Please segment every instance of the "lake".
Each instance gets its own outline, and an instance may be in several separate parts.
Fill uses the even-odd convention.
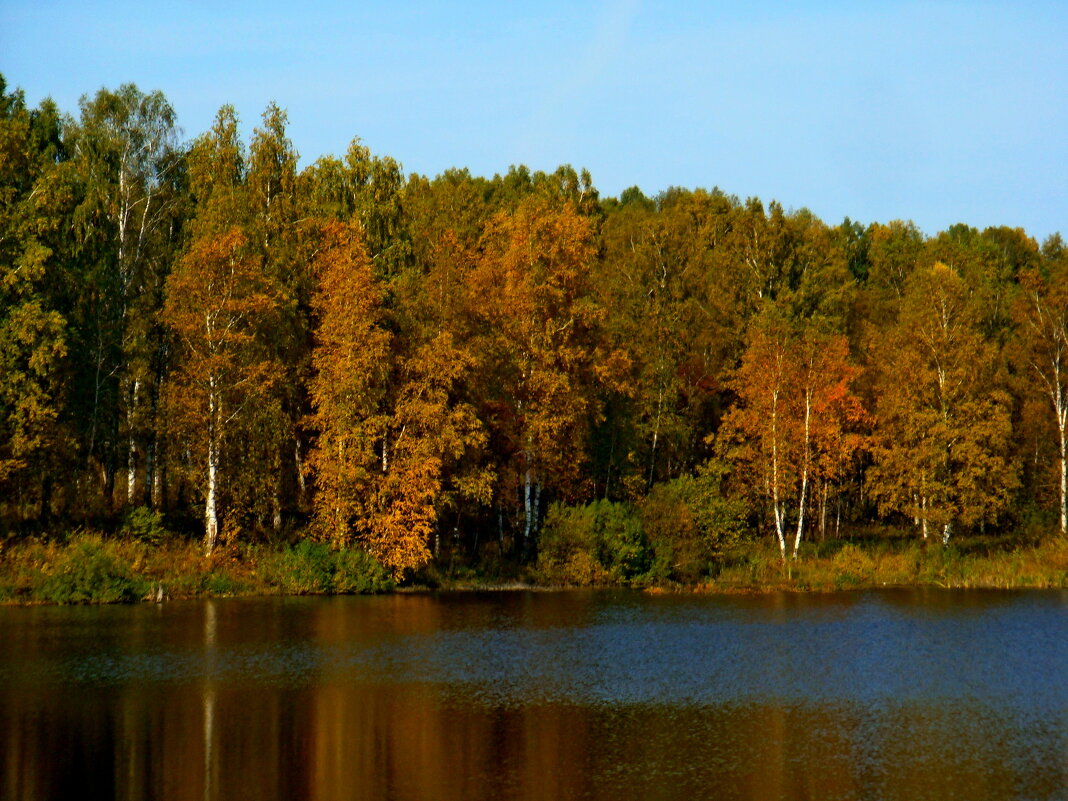
[[[0,797],[9,801],[48,799],[673,799],[1059,799],[1068,797],[1068,592],[888,590],[856,593],[740,595],[652,595],[631,591],[475,592],[327,598],[206,600],[135,606],[0,608]]]

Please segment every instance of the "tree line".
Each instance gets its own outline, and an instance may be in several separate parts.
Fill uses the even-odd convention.
[[[77,116],[65,115],[49,100],[32,109],[0,79],[0,525],[13,532],[76,523],[106,526],[145,506],[204,536],[206,550],[239,537],[308,537],[364,547],[397,575],[427,563],[442,546],[474,553],[492,544],[520,559],[532,559],[550,503],[638,502],[661,484],[704,475],[703,490],[741,504],[748,527],[774,537],[785,560],[810,535],[879,519],[940,541],[1037,519],[1066,531],[1068,388],[1068,250],[1058,234],[1039,245],[1020,228],[955,226],[928,238],[910,222],[825,224],[810,212],[712,191],[671,188],[650,199],[636,187],[602,199],[586,171],[533,172],[521,166],[487,179],[456,168],[433,178],[412,174],[354,140],[343,157],[324,156],[300,171],[283,110],[270,104],[245,146],[233,108],[221,108],[210,130],[184,143],[166,97],[129,84],[82,98]]]

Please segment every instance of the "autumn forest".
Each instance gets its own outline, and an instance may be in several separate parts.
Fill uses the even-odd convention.
[[[1068,402],[1068,248],[1057,234],[1039,244],[1020,228],[958,225],[929,236],[908,221],[825,223],[809,212],[711,190],[670,188],[651,198],[634,186],[616,198],[600,196],[589,173],[564,166],[549,174],[516,167],[487,179],[458,168],[428,179],[354,140],[344,156],[323,156],[300,170],[283,110],[271,104],[248,135],[231,107],[221,108],[211,129],[185,143],[166,97],[127,85],[86,96],[72,115],[46,101],[34,109],[0,80],[0,538],[10,540],[79,528],[118,533],[137,515],[154,517],[207,552],[235,543],[315,541],[335,549],[359,546],[399,580],[449,553],[475,562],[488,551],[567,584],[650,576],[696,581],[731,550],[761,541],[787,563],[808,545],[874,526],[935,548],[979,537],[1066,533]]]

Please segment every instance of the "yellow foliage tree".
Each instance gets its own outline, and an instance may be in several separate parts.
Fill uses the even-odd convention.
[[[321,224],[317,233],[321,240],[313,268],[318,282],[311,303],[317,317],[312,358],[313,374],[308,389],[313,412],[309,423],[317,437],[307,462],[315,477],[316,491],[313,507],[314,524],[319,535],[337,545],[346,544],[366,529],[375,459],[374,444],[384,425],[381,409],[382,389],[389,350],[389,333],[381,326],[381,293],[375,283],[359,223],[345,224],[333,221]]]
[[[1003,386],[998,349],[982,337],[967,285],[952,268],[938,262],[930,269],[918,269],[908,281],[897,324],[886,333],[876,358],[879,372],[873,448],[874,464],[868,475],[870,487],[884,513],[897,512],[914,518],[926,539],[931,524],[941,528],[943,543],[949,541],[954,524],[974,525],[992,521],[1006,506],[1017,483],[1016,469],[1007,455],[1011,433],[1010,398]]]

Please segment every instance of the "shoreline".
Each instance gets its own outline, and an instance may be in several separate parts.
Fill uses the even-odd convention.
[[[166,602],[179,599],[440,592],[551,592],[585,587],[603,589],[628,588],[652,594],[726,595],[907,589],[988,590],[1068,589],[1068,540],[1053,535],[1031,545],[998,546],[980,542],[961,543],[959,547],[926,546],[906,539],[867,542],[833,541],[813,545],[797,560],[782,564],[777,551],[760,542],[749,543],[718,565],[713,576],[690,583],[641,581],[565,584],[538,577],[537,567],[499,560],[472,565],[453,559],[430,565],[404,582],[397,583],[372,559],[357,549],[335,551],[324,545],[305,542],[293,546],[245,543],[221,547],[210,556],[204,556],[198,541],[174,540],[155,544],[82,532],[65,542],[33,540],[5,544],[0,553],[0,606]]]

